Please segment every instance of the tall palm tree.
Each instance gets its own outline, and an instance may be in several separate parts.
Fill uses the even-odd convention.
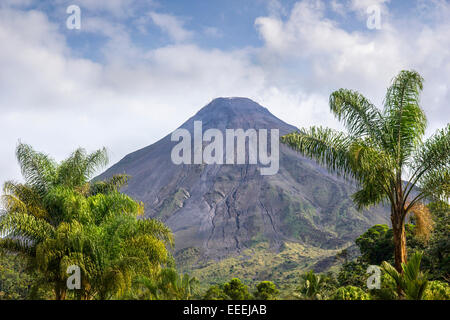
[[[89,186],[89,179],[96,170],[107,163],[107,154],[104,148],[88,155],[84,149],[78,149],[65,160],[58,164],[46,154],[37,152],[27,144],[19,143],[16,149],[16,155],[25,183],[19,183],[12,181],[5,182],[3,189],[2,201],[4,209],[0,215],[0,235],[9,236],[7,241],[2,242],[4,246],[15,247],[25,252],[33,251],[34,247],[54,233],[56,228],[61,221],[61,217],[53,210],[48,195],[52,188],[63,186],[69,188],[74,188],[81,191]]]
[[[402,273],[402,263],[406,263],[405,217],[417,204],[428,197],[448,198],[450,191],[450,124],[438,131],[423,143],[423,138],[427,124],[426,116],[419,104],[420,94],[423,88],[423,79],[416,71],[401,71],[392,81],[385,98],[383,110],[379,110],[360,93],[345,89],[341,89],[332,93],[330,97],[330,110],[347,129],[347,133],[321,127],[313,127],[289,134],[281,138],[282,142],[306,156],[316,160],[333,172],[357,182],[359,189],[352,197],[359,209],[384,202],[390,204],[394,241],[395,268]]]
[[[78,149],[65,160],[60,163],[55,162],[45,154],[34,151],[29,145],[19,144],[16,153],[25,180],[24,184],[11,182],[5,183],[3,199],[4,211],[0,213],[0,234],[5,236],[0,242],[0,246],[11,251],[24,253],[29,256],[40,272],[43,283],[52,285],[56,299],[65,299],[67,291],[66,280],[67,266],[76,265],[80,267],[82,274],[82,288],[77,294],[79,298],[88,299],[96,297],[103,299],[120,295],[131,283],[131,279],[136,275],[155,272],[170,258],[166,246],[173,246],[173,236],[171,230],[161,222],[151,219],[138,219],[144,212],[143,204],[118,191],[127,181],[127,176],[121,175],[113,177],[108,181],[92,182],[88,181],[98,168],[106,163],[107,157],[105,148],[88,155],[83,149]]]
[[[74,188],[81,192],[89,188],[89,180],[96,170],[107,163],[107,154],[104,148],[89,154],[83,149],[78,149],[65,160],[58,164],[46,154],[35,151],[32,147],[26,144],[19,143],[16,149],[16,155],[25,183],[20,183],[9,181],[4,184],[2,197],[3,209],[0,213],[0,236],[5,237],[0,240],[0,246],[11,251],[24,253],[33,259],[36,258],[36,248],[41,243],[56,236],[57,227],[63,222],[61,215],[54,208],[48,198],[50,191],[58,187]],[[62,278],[57,280],[54,290],[56,298],[65,298],[65,284]]]

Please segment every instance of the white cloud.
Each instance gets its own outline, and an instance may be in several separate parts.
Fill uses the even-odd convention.
[[[332,11],[341,15],[344,16],[346,12],[344,4],[341,1],[337,0],[332,0],[330,3],[330,4]]]
[[[218,28],[214,27],[204,27],[203,30],[204,34],[210,37],[216,38],[220,38],[224,36],[223,35],[221,31]]]
[[[100,64],[87,59],[77,58],[72,49],[68,47],[56,24],[51,23],[43,13],[35,11],[26,12],[18,10],[5,9],[0,11],[0,42],[9,44],[0,50],[0,126],[3,130],[1,135],[0,182],[20,176],[14,157],[14,148],[19,139],[61,159],[79,146],[92,150],[105,145],[110,148],[113,163],[128,153],[152,143],[170,132],[195,113],[202,106],[217,96],[255,96],[264,86],[264,72],[251,62],[248,52],[241,50],[230,52],[202,49],[192,44],[178,44],[145,51],[132,43],[126,29],[99,18],[86,19],[84,32],[100,33],[108,38],[105,48],[106,60]]]
[[[450,75],[450,23],[439,13],[450,9],[448,3],[436,0],[435,6],[427,2],[423,18],[432,17],[433,24],[425,25],[420,21],[409,18],[391,20],[379,31],[362,30],[353,32],[343,29],[339,23],[324,16],[330,3],[321,1],[302,1],[296,4],[288,16],[271,14],[257,19],[255,23],[264,43],[261,48],[246,48],[229,51],[201,48],[193,43],[193,32],[187,29],[180,18],[153,12],[149,17],[174,40],[174,44],[146,51],[134,43],[126,26],[99,16],[84,17],[82,32],[101,34],[108,39],[103,47],[104,61],[99,62],[77,57],[76,48],[70,48],[58,25],[49,21],[43,12],[0,8],[0,43],[5,44],[0,51],[0,126],[3,130],[1,136],[0,181],[20,176],[14,158],[14,148],[19,138],[60,159],[80,145],[92,150],[105,145],[110,149],[113,164],[126,154],[154,142],[174,129],[210,100],[218,96],[246,96],[259,102],[282,119],[296,126],[323,125],[339,127],[328,111],[328,97],[331,91],[343,87],[355,89],[365,94],[377,104],[381,103],[388,82],[400,69],[415,68],[426,78],[423,102],[433,130],[447,123]],[[120,7],[118,2],[108,10]],[[345,10],[354,10],[346,5]]]
[[[351,32],[342,28],[337,21],[329,20],[325,15],[326,9],[325,2],[314,0],[305,0],[297,3],[286,20],[273,17],[262,17],[257,19],[255,23],[265,43],[265,47],[270,53],[265,52],[264,58],[269,60],[271,55],[277,57],[277,68],[291,67],[294,60],[297,65],[307,67],[296,69],[289,75],[300,83],[304,83],[303,89],[311,93],[327,92],[342,87],[355,89],[365,94],[380,106],[390,79],[403,69],[416,69],[425,77],[426,83],[423,95],[423,104],[430,117],[432,131],[449,120],[440,118],[435,111],[445,112],[449,95],[446,85],[450,79],[450,74],[442,71],[450,69],[450,22],[443,20],[433,26],[426,26],[419,20],[406,16],[383,23],[383,28],[378,31],[364,30]],[[439,1],[439,5],[427,10],[432,12],[448,10],[450,4]],[[353,9],[363,8],[373,2],[353,2]]]
[[[389,11],[388,10],[386,4],[390,2],[390,0],[350,0],[349,6],[351,10],[357,11],[362,14],[365,14],[367,9],[368,8],[372,6],[378,6],[385,12]]]
[[[105,1],[91,0],[78,0],[73,3],[69,1],[65,0],[56,0],[56,3],[59,4],[69,5],[74,4],[78,5],[82,11],[85,9],[95,13],[108,13],[118,18],[123,18],[127,17],[132,16],[136,13],[135,8],[136,0],[109,0]],[[145,2],[148,5],[153,5],[153,1],[149,0]]]
[[[181,42],[190,39],[193,35],[193,33],[185,29],[183,25],[184,25],[183,21],[172,15],[153,12],[150,12],[149,15],[153,22],[155,24],[159,27],[170,36],[173,40],[177,42]]]

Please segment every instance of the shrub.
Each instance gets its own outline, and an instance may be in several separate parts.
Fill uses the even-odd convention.
[[[427,288],[425,291],[424,296],[424,300],[450,300],[450,288],[449,284],[444,282],[438,281],[429,281],[428,284]]]
[[[301,296],[307,299],[311,299],[315,300],[322,299],[322,292],[325,286],[325,279],[321,275],[315,274],[312,270],[302,275],[301,276],[301,283],[299,289]]]
[[[221,287],[217,285],[213,285],[207,290],[203,298],[203,300],[228,300],[229,298],[224,292]]]
[[[255,294],[254,295],[256,299],[261,300],[272,300],[276,299],[276,298],[279,293],[279,291],[274,283],[270,281],[262,281],[256,286],[257,290]]]
[[[352,286],[345,286],[347,287],[342,287],[337,290],[332,297],[331,300],[370,300],[370,296],[360,288]]]
[[[404,294],[407,299],[412,300],[422,300],[426,289],[428,284],[427,275],[420,270],[420,265],[422,257],[422,252],[416,252],[411,256],[409,260],[406,264],[402,264],[403,273],[399,273],[395,268],[386,261],[382,263],[382,267],[383,271],[391,277],[395,282],[397,286],[401,290],[401,294]]]
[[[248,287],[244,284],[242,283],[240,279],[236,278],[232,278],[229,282],[224,284],[223,286],[223,290],[226,295],[232,300],[247,300],[252,298],[251,294],[248,291]]]

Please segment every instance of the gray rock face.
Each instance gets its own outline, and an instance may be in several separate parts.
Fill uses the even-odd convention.
[[[326,170],[283,145],[280,145],[280,167],[277,175],[261,176],[257,165],[174,165],[171,160],[171,150],[179,142],[172,142],[169,135],[155,143],[128,155],[101,175],[100,180],[116,174],[125,173],[131,176],[129,184],[123,191],[145,204],[146,216],[161,219],[174,231],[177,250],[192,247],[200,248],[206,257],[218,259],[235,254],[262,241],[268,241],[275,249],[285,241],[299,242],[326,249],[336,249],[353,240],[371,226],[378,223],[388,223],[388,209],[378,206],[369,211],[357,212],[350,198],[355,189],[350,183],[330,174]],[[191,131],[192,136],[194,121],[202,120],[204,131],[210,128],[224,129],[279,129],[280,136],[298,129],[275,117],[265,108],[247,98],[218,98],[211,102],[180,127]]]

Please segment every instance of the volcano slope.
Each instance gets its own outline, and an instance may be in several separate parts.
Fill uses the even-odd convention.
[[[104,179],[116,174],[126,173],[131,176],[129,183],[122,191],[145,203],[145,217],[158,218],[167,224],[175,233],[175,255],[181,268],[187,270],[210,268],[211,274],[218,273],[213,267],[220,261],[232,261],[226,259],[238,259],[235,265],[220,268],[233,268],[243,266],[240,261],[247,261],[258,252],[271,255],[261,259],[272,260],[281,265],[286,262],[280,255],[284,250],[290,249],[292,265],[315,265],[320,271],[328,268],[336,251],[349,245],[361,234],[374,224],[388,223],[388,210],[383,207],[375,207],[370,210],[358,212],[352,202],[351,195],[356,190],[354,185],[328,172],[313,161],[305,158],[280,143],[279,152],[279,172],[274,175],[261,176],[258,165],[223,165],[189,164],[175,165],[171,160],[171,151],[178,141],[171,141],[170,134],[157,142],[128,155],[97,178]],[[189,131],[193,135],[194,121],[202,121],[203,130],[214,128],[221,130],[230,129],[279,129],[280,136],[299,129],[282,121],[254,101],[244,98],[217,98],[203,108],[180,127]],[[256,271],[248,277],[260,277],[260,273]]]

